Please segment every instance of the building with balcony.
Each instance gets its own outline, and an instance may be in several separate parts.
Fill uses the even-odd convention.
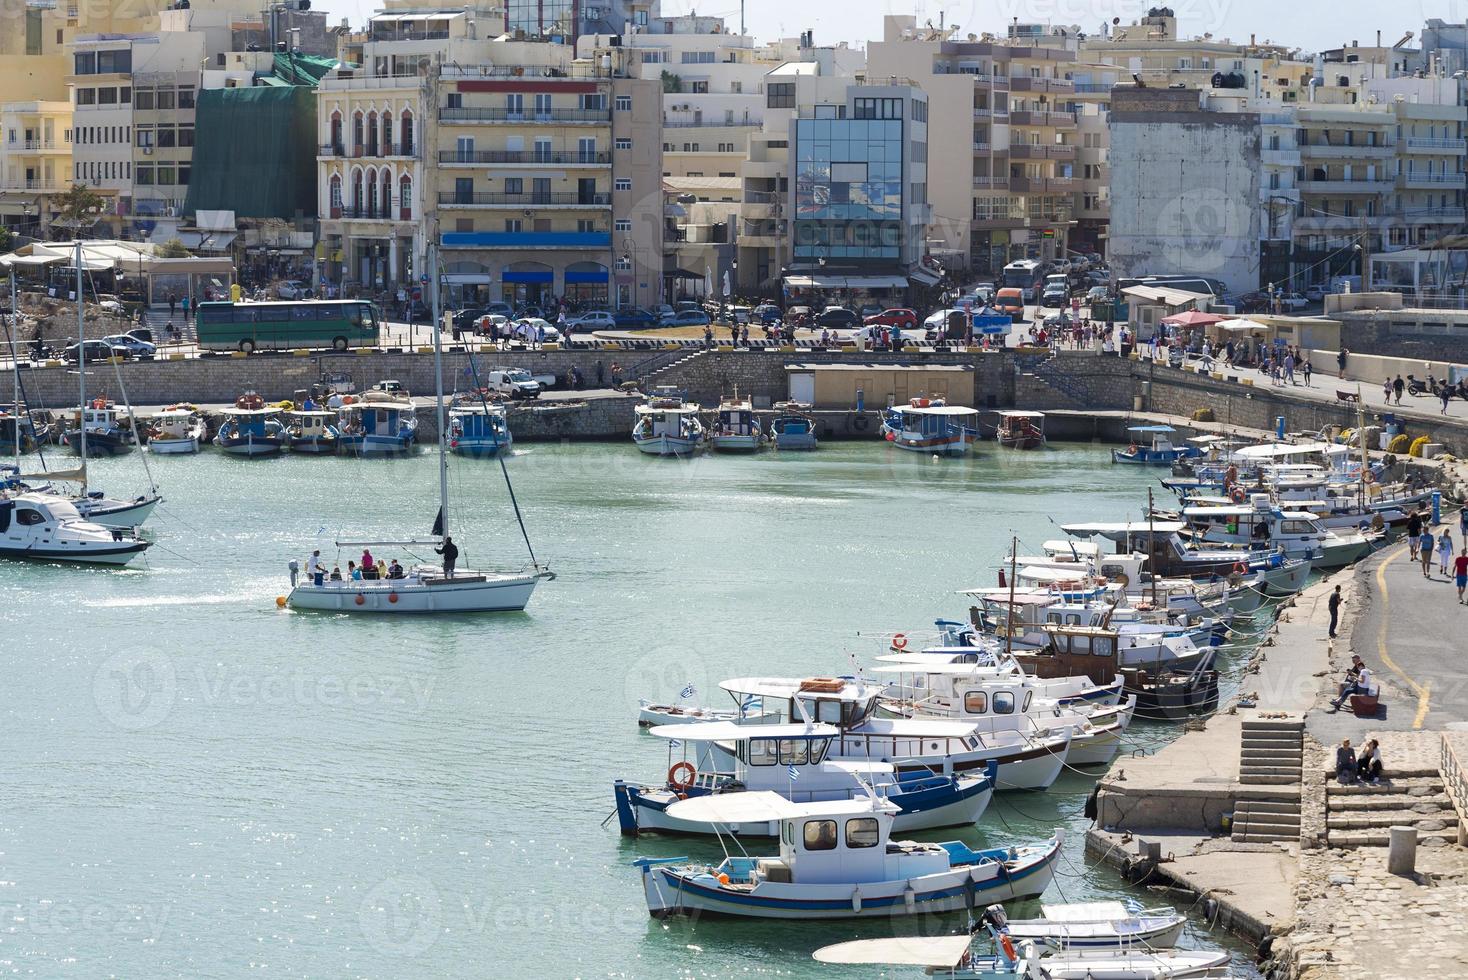
[[[1210,108],[1208,93],[1195,89],[1161,89],[1121,86],[1113,90],[1110,116],[1111,192],[1109,259],[1114,274],[1123,277],[1167,274],[1204,276],[1222,280],[1233,294],[1259,288],[1261,191],[1260,132],[1258,114],[1242,111],[1237,101],[1226,100]]]
[[[887,16],[882,41],[868,45],[869,74],[912,78],[929,96],[931,118],[945,122],[930,129],[930,155],[943,164],[934,170],[929,189],[933,220],[926,233],[931,245],[954,266],[966,266],[979,274],[997,273],[1009,260],[1026,257],[1051,258],[1066,254],[1075,222],[1076,198],[1086,192],[1077,170],[1080,148],[1078,101],[1075,78],[1075,37],[1028,25],[1014,25],[1011,38],[959,38],[952,29],[919,28],[912,16]],[[1102,93],[1087,93],[1093,103],[1103,102]],[[1100,236],[1094,225],[1087,236],[1092,243]]]
[[[69,102],[9,102],[0,106],[0,192],[17,202],[29,202],[31,215],[43,227],[49,224],[51,209],[47,205],[55,194],[69,187],[72,128],[72,108]]]

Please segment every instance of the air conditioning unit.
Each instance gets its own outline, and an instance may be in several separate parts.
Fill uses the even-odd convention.
[[[153,147],[149,146],[146,146],[142,148],[143,155],[151,155],[153,152]]]

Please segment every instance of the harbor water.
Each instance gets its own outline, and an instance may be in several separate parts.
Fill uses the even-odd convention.
[[[623,443],[523,446],[507,461],[536,555],[556,571],[522,615],[391,620],[294,613],[275,606],[288,587],[287,563],[320,548],[328,568],[360,555],[334,541],[425,538],[436,512],[437,470],[432,453],[392,461],[298,458],[246,461],[215,453],[149,460],[166,500],[147,528],[159,544],[126,572],[18,564],[1,565],[6,783],[0,806],[0,968],[35,976],[626,977],[920,977],[920,971],[824,967],[809,958],[816,947],[846,939],[962,929],[961,917],[812,924],[649,919],[634,857],[720,857],[716,842],[619,835],[612,811],[612,779],[660,780],[669,763],[664,744],[634,727],[638,697],[673,699],[691,683],[698,703],[728,704],[717,683],[728,676],[849,674],[852,654],[868,664],[894,630],[918,637],[938,618],[962,618],[965,587],[992,585],[1013,534],[1031,554],[1066,521],[1134,517],[1159,471],[1110,465],[1106,447],[1074,444],[1024,454],[982,445],[970,459],[941,461],[874,443],[828,444],[815,453],[657,461]],[[1166,905],[1168,895],[1130,889],[1082,857],[1083,805],[1094,778],[1072,772],[1047,793],[1000,794],[977,828],[913,835],[993,846],[1065,834],[1065,856],[1047,900],[1127,899]],[[462,548],[460,566],[523,565],[527,555],[495,461],[452,461],[451,531]],[[92,463],[93,483],[116,496],[145,488],[138,455]],[[428,548],[374,547],[377,559],[432,559]],[[1185,945],[1228,945],[1227,937],[1193,925]],[[1131,739],[1153,748],[1169,729],[1138,723]],[[1252,975],[1240,949],[1238,975]]]

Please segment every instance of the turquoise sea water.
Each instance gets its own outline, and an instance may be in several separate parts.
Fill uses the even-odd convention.
[[[835,674],[882,651],[874,634],[921,631],[966,609],[958,588],[992,584],[1012,533],[1032,553],[1063,521],[1135,515],[1154,473],[1109,465],[1104,447],[1070,444],[1031,454],[982,447],[972,459],[937,461],[872,443],[824,445],[817,453],[658,461],[621,444],[523,446],[509,462],[537,554],[558,572],[521,616],[387,620],[290,613],[274,606],[287,587],[286,562],[317,547],[336,561],[335,537],[400,538],[427,534],[435,507],[437,471],[431,454],[403,460],[152,458],[166,501],[149,526],[160,544],[125,573],[1,564],[6,778],[0,805],[0,970],[40,976],[802,977],[921,976],[919,971],[840,970],[812,963],[809,953],[830,941],[962,927],[955,919],[801,925],[722,921],[656,923],[647,917],[633,857],[718,854],[717,844],[653,838],[623,840],[608,817],[613,777],[657,778],[668,765],[663,745],[634,727],[638,697],[672,698],[689,682],[715,704],[719,679],[750,674]],[[1158,905],[1164,896],[1131,892],[1081,857],[1082,805],[1092,780],[1071,774],[1048,793],[999,796],[977,829],[918,835],[996,845],[1067,833],[1066,857],[1048,900],[1125,896]],[[454,462],[454,525],[464,564],[521,563],[525,553],[494,462]],[[143,486],[138,456],[94,463],[95,483],[117,495]],[[1218,945],[1226,937],[1192,930],[1189,945]],[[1154,745],[1165,729],[1137,730],[1138,744]],[[408,559],[407,548],[386,548],[377,557]]]

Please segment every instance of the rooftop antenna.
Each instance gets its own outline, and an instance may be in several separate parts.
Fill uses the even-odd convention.
[[[743,35],[746,33],[745,17],[745,0],[740,0],[740,34]]]

